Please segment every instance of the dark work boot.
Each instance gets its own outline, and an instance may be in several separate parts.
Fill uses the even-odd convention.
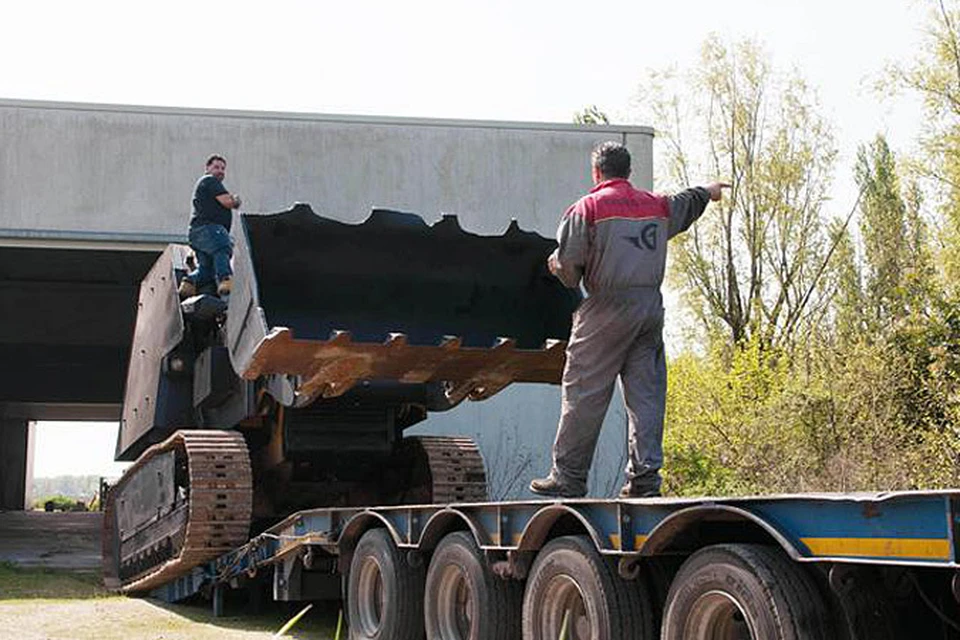
[[[661,497],[660,489],[654,485],[644,485],[638,484],[628,481],[621,489],[619,493],[619,498],[642,498]]]
[[[552,472],[545,478],[532,480],[529,487],[532,492],[541,495],[553,497],[574,498],[579,498],[585,496],[587,492],[585,484],[571,481],[565,481],[560,479]]]
[[[193,282],[184,278],[180,283],[178,293],[180,299],[185,299],[197,295],[197,288]]]
[[[226,277],[220,281],[217,288],[217,292],[218,296],[223,297],[227,296],[231,293],[232,287],[232,277]]]

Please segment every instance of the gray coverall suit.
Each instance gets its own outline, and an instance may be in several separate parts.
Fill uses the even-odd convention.
[[[573,494],[584,495],[599,433],[618,375],[626,407],[629,424],[627,478],[634,491],[651,492],[659,491],[667,378],[662,332],[664,313],[660,288],[664,275],[668,240],[689,227],[703,213],[710,199],[708,190],[697,186],[673,196],[662,196],[635,189],[626,179],[604,180],[570,208],[563,217],[557,235],[559,246],[555,254],[560,265],[557,277],[569,288],[578,287],[581,279],[589,295],[574,314],[563,377],[561,417],[553,449],[553,475]]]

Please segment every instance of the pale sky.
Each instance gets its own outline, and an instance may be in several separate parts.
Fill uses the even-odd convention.
[[[117,423],[79,422],[38,422],[34,432],[34,465],[33,474],[34,478],[67,475],[79,476],[92,475],[100,475],[111,478],[120,476],[128,463],[115,463],[113,457],[117,435]]]
[[[835,196],[835,214],[846,213],[854,198],[851,167],[857,145],[884,131],[895,150],[910,151],[917,131],[918,101],[903,97],[881,101],[869,87],[890,60],[912,58],[918,50],[923,21],[934,0],[702,0],[646,2],[614,0],[603,3],[543,1],[390,1],[340,2],[283,0],[197,3],[175,0],[153,3],[106,0],[3,1],[0,25],[0,98],[425,117],[569,122],[575,111],[594,103],[621,122],[647,70],[694,64],[704,38],[712,31],[729,41],[751,36],[763,42],[779,68],[796,67],[818,92],[825,116],[832,122],[840,149]],[[38,448],[35,475],[48,469],[44,456],[52,456],[51,469],[66,468],[76,451],[50,443]]]

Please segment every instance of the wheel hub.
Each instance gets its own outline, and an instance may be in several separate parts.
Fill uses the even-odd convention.
[[[477,599],[470,585],[462,568],[457,565],[451,565],[444,568],[440,580],[440,597],[437,608],[439,628],[443,640],[468,640],[471,636],[472,623],[477,618]]]
[[[571,576],[557,575],[551,579],[544,590],[543,597],[544,608],[542,617],[541,638],[559,638],[566,618],[567,640],[588,640],[593,637],[591,631],[595,624],[591,612],[587,610],[584,597],[579,585]]]
[[[684,637],[695,638],[699,640],[752,640],[756,637],[739,603],[729,593],[714,590],[703,594],[693,603],[684,632]]]
[[[375,558],[369,557],[364,560],[360,572],[358,592],[361,596],[358,603],[359,615],[359,624],[363,633],[369,636],[376,634],[383,623],[384,596],[382,568]]]

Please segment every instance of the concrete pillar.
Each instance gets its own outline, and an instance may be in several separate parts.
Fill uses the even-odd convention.
[[[28,490],[27,483],[28,472],[32,466],[31,427],[29,420],[14,418],[1,418],[0,423],[0,510],[22,510],[27,506],[26,499]]]
[[[32,420],[28,423],[27,434],[26,467],[25,474],[25,497],[24,499],[25,509],[30,509],[33,503],[35,497],[33,491],[34,468],[35,456],[35,443],[37,422]]]

